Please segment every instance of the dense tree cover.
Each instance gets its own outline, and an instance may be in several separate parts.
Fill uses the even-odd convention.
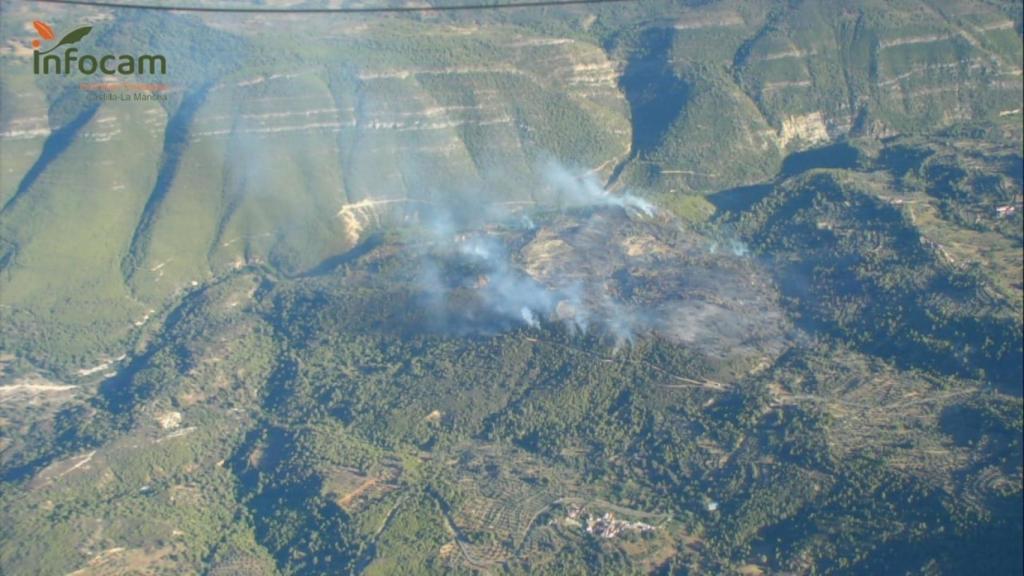
[[[1022,335],[1019,314],[1011,307],[995,304],[985,290],[986,278],[974,270],[944,267],[941,248],[922,236],[903,212],[829,172],[817,172],[785,183],[739,218],[739,227],[762,252],[776,261],[779,283],[806,326],[825,329],[874,353],[885,355],[906,366],[917,366],[986,380],[1019,394],[1022,375]]]
[[[583,334],[556,323],[469,334],[430,319],[401,254],[343,263],[331,274],[288,279],[254,268],[198,290],[170,312],[143,352],[99,385],[96,397],[67,406],[5,461],[1,499],[4,505],[0,564],[16,573],[25,566],[69,572],[109,548],[136,550],[160,569],[209,567],[213,573],[319,574],[326,573],[472,573],[483,569],[513,574],[729,572],[749,563],[768,569],[852,573],[918,570],[976,562],[997,571],[1015,570],[1013,555],[992,550],[1019,550],[1020,515],[1006,512],[1021,497],[1012,476],[1020,463],[1020,402],[967,377],[994,348],[970,349],[971,336],[938,321],[937,311],[957,315],[963,310],[983,310],[971,279],[945,279],[933,256],[906,227],[902,216],[830,176],[813,173],[757,204],[736,226],[774,258],[788,258],[809,270],[810,283],[786,293],[814,336],[752,367],[648,335],[619,347],[598,332]],[[566,522],[568,499],[657,526],[652,535],[599,539]],[[78,552],[98,514],[107,536]],[[17,545],[40,530],[58,544],[46,547]],[[967,355],[936,363],[938,351],[966,345]],[[849,261],[852,273],[826,262],[836,252]],[[889,321],[882,297],[902,298]],[[924,315],[922,336],[900,336]],[[836,305],[848,301],[861,312],[845,316]],[[182,424],[160,424],[169,412],[180,414]],[[34,513],[48,500],[54,505],[44,516]],[[992,311],[984,326],[1002,326]],[[888,350],[872,344],[891,335]],[[844,226],[852,213],[862,224]]]
[[[3,148],[0,339],[3,395],[0,407],[0,574],[134,573],[285,574],[725,574],[738,572],[1020,574],[1021,567],[1021,186],[1018,1],[964,12],[807,2],[641,3],[551,9],[418,14],[384,20],[309,18],[292,30],[262,20],[125,12],[99,22],[80,48],[163,54],[175,88],[167,102],[123,110],[94,104],[74,81],[25,75],[9,50],[2,57],[0,128],[42,117],[50,135]],[[700,231],[707,241],[749,246],[756,256],[736,270],[770,269],[796,329],[767,344],[756,339],[716,355],[648,333],[625,342],[547,321],[533,327],[483,314],[470,326],[449,321],[425,303],[410,246],[424,241],[416,231],[370,232],[354,244],[337,206],[371,199],[471,205],[538,200],[537,161],[552,156],[594,170],[618,187],[635,186],[685,223],[658,216],[667,238]],[[587,532],[588,521],[605,513],[654,528],[603,538]],[[368,228],[427,217],[428,210],[361,213]],[[638,301],[687,284],[652,282],[621,296]],[[441,262],[440,273],[472,278],[483,271],[471,264]],[[4,38],[22,38],[21,22],[0,19]],[[466,290],[452,292],[450,309],[475,306]],[[265,140],[250,139],[252,129],[296,128]],[[538,234],[555,219],[541,208],[532,215]],[[222,141],[197,138],[203,130],[229,133]],[[727,300],[731,294],[721,282],[706,289]],[[63,30],[79,23],[70,16],[50,23]],[[655,276],[699,271],[647,268]],[[112,136],[100,126],[110,121],[125,132]],[[274,124],[284,113],[304,124]],[[705,201],[704,192],[739,187]],[[698,266],[718,262],[709,249]]]

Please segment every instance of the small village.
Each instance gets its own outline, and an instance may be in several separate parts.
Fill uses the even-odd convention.
[[[625,533],[637,533],[641,534],[656,531],[654,526],[641,522],[632,522],[616,519],[613,512],[607,512],[600,516],[590,514],[583,507],[573,506],[568,509],[565,520],[566,524],[584,527],[587,533],[603,539],[613,539]]]

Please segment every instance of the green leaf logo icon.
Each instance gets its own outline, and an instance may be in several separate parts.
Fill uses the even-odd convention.
[[[92,28],[91,26],[85,26],[74,30],[65,35],[57,44],[45,52],[40,53],[41,55],[51,52],[59,47],[76,43],[80,41],[91,32]]]

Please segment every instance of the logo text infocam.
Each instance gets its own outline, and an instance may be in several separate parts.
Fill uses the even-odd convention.
[[[41,42],[33,39],[33,74],[48,74],[67,75],[75,71],[83,75],[92,75],[98,73],[107,75],[166,74],[167,66],[165,57],[159,54],[127,55],[104,54],[100,55],[88,54],[79,55],[79,50],[71,45],[78,43],[92,31],[91,25],[78,28],[67,34],[55,45],[47,50],[40,52]],[[53,40],[55,37],[51,28],[41,21],[34,21],[33,25],[43,40]],[[60,47],[64,47],[63,53],[53,53]]]

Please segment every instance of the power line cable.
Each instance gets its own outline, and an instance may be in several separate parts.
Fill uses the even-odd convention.
[[[392,13],[489,10],[521,8],[618,3],[633,3],[641,0],[550,0],[518,1],[490,4],[471,4],[440,6],[403,6],[381,7],[289,8],[206,6],[183,6],[159,4],[146,4],[83,0],[28,0],[39,3],[101,8],[118,8],[122,9],[212,13],[299,14],[358,13]]]

